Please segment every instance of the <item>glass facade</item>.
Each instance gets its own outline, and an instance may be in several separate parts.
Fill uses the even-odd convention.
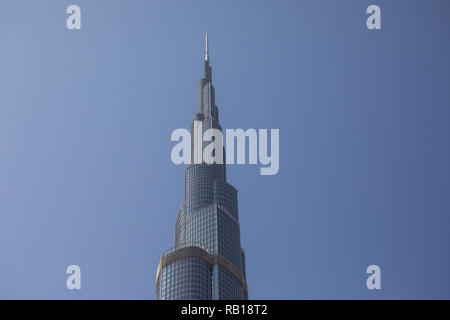
[[[161,294],[160,299],[165,300],[176,300],[185,299],[208,300],[212,298],[211,289],[212,278],[209,276],[212,272],[212,266],[200,258],[196,257],[187,257],[175,261],[163,268],[161,278]]]
[[[205,77],[198,82],[197,89],[197,112],[194,117],[191,129],[191,164],[187,167],[185,177],[185,198],[177,216],[175,230],[175,247],[162,255],[157,272],[157,298],[162,300],[183,299],[189,300],[194,299],[206,300],[213,299],[248,299],[248,293],[245,268],[245,255],[240,242],[240,230],[238,213],[237,190],[226,181],[226,164],[194,164],[194,155],[200,146],[204,147],[205,143],[193,143],[200,140],[198,136],[210,128],[222,129],[219,123],[219,116],[218,109],[215,103],[215,92],[212,83],[212,76],[208,53],[204,61],[205,69]],[[202,121],[202,132],[195,132],[194,127],[194,121]]]

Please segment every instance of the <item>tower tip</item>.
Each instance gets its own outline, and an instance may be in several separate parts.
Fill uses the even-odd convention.
[[[205,61],[209,61],[209,47],[208,34],[205,34]]]

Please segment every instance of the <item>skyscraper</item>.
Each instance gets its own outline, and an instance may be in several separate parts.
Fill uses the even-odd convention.
[[[215,97],[208,48],[208,35],[206,35],[206,51],[204,63],[204,78],[200,79],[197,86],[197,111],[191,124],[191,164],[187,167],[185,175],[185,199],[179,210],[176,221],[175,234],[175,247],[162,254],[158,267],[156,291],[158,299],[166,300],[179,299],[223,300],[236,299],[248,299],[248,292],[245,269],[245,255],[240,242],[240,228],[238,215],[237,191],[226,179],[226,164],[209,164],[203,163],[195,164],[194,157],[198,147],[204,147],[206,143],[193,143],[202,139],[193,127],[196,120],[202,123],[202,133],[211,128],[222,130],[219,120],[218,108],[215,104]],[[225,150],[223,159],[225,163]]]

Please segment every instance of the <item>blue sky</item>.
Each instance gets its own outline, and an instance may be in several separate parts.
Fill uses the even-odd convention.
[[[412,1],[168,1],[4,0],[0,19],[0,298],[113,299],[154,299],[156,269],[161,252],[174,245],[175,218],[184,195],[184,166],[175,166],[170,160],[170,133],[177,128],[188,128],[196,109],[196,81],[203,76],[204,34],[209,32],[213,80],[223,128],[278,128],[280,132],[280,172],[274,176],[260,176],[258,166],[229,166],[227,179],[238,189],[242,247],[246,249],[249,293],[251,299],[333,299],[450,298],[449,218],[450,200],[449,104],[450,98],[449,1]],[[367,6],[378,3],[382,11],[382,30],[370,31],[365,26]],[[82,290],[67,291],[65,268],[74,263],[82,269]],[[82,9],[82,30],[66,30],[66,8],[75,3]],[[365,285],[367,265],[380,265],[383,289],[369,291]]]

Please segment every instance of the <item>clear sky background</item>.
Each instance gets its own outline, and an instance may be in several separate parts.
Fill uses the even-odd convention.
[[[280,128],[280,172],[274,176],[260,176],[258,165],[228,166],[228,180],[238,189],[242,245],[246,251],[250,299],[369,298],[450,298],[450,154],[449,149],[450,125],[450,0],[384,1],[375,0],[317,1],[168,1],[8,0],[1,3],[0,23],[0,298],[113,299],[154,299],[156,270],[161,253],[174,245],[174,230],[177,211],[184,197],[184,166],[175,166],[170,159],[172,130],[189,127],[196,109],[196,82],[203,76],[204,34],[209,32],[213,80],[223,128]],[[72,3],[82,7],[82,31],[67,31],[65,10]],[[366,27],[366,8],[371,4],[381,5],[383,29],[370,32]],[[82,290],[66,290],[67,265],[78,264],[82,271]],[[382,290],[367,290],[365,269],[372,264],[381,266]]]

